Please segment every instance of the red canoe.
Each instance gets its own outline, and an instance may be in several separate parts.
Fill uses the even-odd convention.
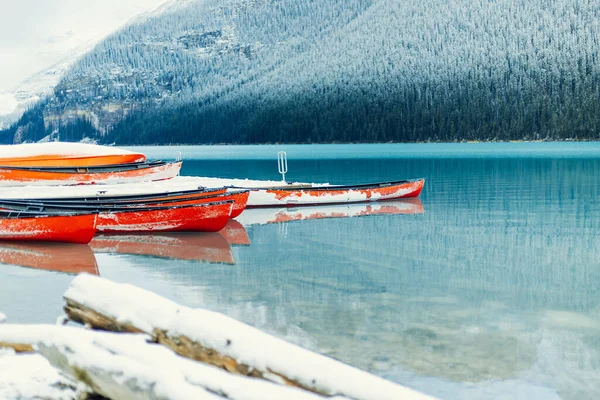
[[[133,208],[99,213],[97,228],[98,232],[109,233],[150,232],[179,232],[183,231],[204,232],[217,232],[225,227],[230,218],[234,201],[224,201],[220,202],[164,207]]]
[[[10,167],[6,166],[0,168],[0,185],[5,186],[36,185],[54,185],[103,184],[162,180],[172,178],[179,174],[182,163],[178,162],[169,163],[161,162],[148,162],[96,167],[72,168],[51,167],[45,168]]]
[[[0,262],[6,264],[15,265],[30,268],[71,274],[86,273],[95,275],[99,275],[98,266],[92,249],[87,244],[59,243],[39,243],[31,242],[27,243],[11,242],[0,243]]]
[[[109,206],[146,207],[150,206],[155,207],[178,206],[210,203],[213,202],[234,201],[232,208],[230,218],[236,218],[245,210],[249,197],[250,192],[248,190],[240,191],[232,191],[228,192],[225,188],[196,193],[188,196],[184,195],[170,196],[149,197],[144,200],[139,200],[128,202],[125,201],[112,203],[108,202],[102,202],[102,206]],[[59,204],[53,200],[50,200],[45,204]]]
[[[171,259],[201,261],[213,263],[236,264],[230,247],[227,241],[217,233],[203,232],[183,232],[179,233],[142,234],[130,235],[98,235],[89,244],[96,253],[112,253],[150,256]]]
[[[201,190],[163,194],[159,194],[154,197],[150,195],[135,197],[122,196],[105,199],[101,197],[95,198],[73,198],[63,199],[57,198],[39,199],[0,199],[0,207],[12,210],[47,212],[56,214],[77,212],[116,212],[123,209],[157,207],[168,207],[201,204],[228,201],[234,201],[230,218],[234,218],[240,215],[245,209],[249,196],[249,191],[235,191],[227,192],[225,188],[212,190]]]
[[[390,182],[383,182],[371,184],[349,185],[317,185],[292,183],[283,185],[253,186],[244,186],[240,185],[230,186],[231,188],[252,190],[250,196],[247,207],[272,207],[283,206],[287,207],[310,206],[333,204],[365,203],[406,198],[414,198],[419,196],[424,186],[424,179],[418,179]]]
[[[37,241],[64,242],[86,244],[93,238],[96,229],[97,214],[87,214],[53,215],[22,212],[18,212],[0,211],[0,240]]]

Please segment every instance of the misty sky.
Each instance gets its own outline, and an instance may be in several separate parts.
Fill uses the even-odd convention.
[[[122,25],[137,14],[154,9],[166,0],[0,0],[0,93],[12,90],[22,81],[62,60],[70,53],[102,38]]]

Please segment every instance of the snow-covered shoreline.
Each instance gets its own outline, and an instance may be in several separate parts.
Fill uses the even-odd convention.
[[[225,316],[211,311],[184,307],[143,289],[83,274],[75,278],[64,296],[68,318],[96,329],[116,331],[109,333],[64,326],[42,325],[0,325],[0,371],[11,371],[0,375],[0,397],[75,399],[83,393],[95,393],[110,398],[128,398],[264,400],[315,400],[327,398],[365,400],[403,399],[418,400],[431,398],[422,394],[319,354],[303,349]]]

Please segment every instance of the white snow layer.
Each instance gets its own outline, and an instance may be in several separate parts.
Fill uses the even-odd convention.
[[[78,143],[54,142],[48,142],[46,143],[33,143],[14,145],[0,145],[0,158],[12,158],[27,157],[47,155],[70,156],[77,156],[81,157],[90,156],[136,154],[130,151],[108,146],[101,146],[92,144]]]
[[[21,198],[52,198],[109,196],[146,194],[156,194],[197,189],[202,187],[211,188],[219,188],[238,185],[243,182],[247,188],[258,187],[280,186],[282,182],[224,179],[217,178],[187,177],[176,176],[171,179],[152,182],[139,182],[124,184],[106,184],[100,183],[93,185],[69,186],[54,186],[32,185],[13,187],[0,187],[0,198],[12,199]],[[165,176],[161,179],[170,178]]]
[[[0,399],[41,399],[70,400],[77,398],[75,388],[73,384],[62,376],[50,364],[44,357],[38,354],[16,354],[11,350],[4,350],[0,349]],[[0,329],[4,329],[4,325]]]
[[[61,327],[46,325],[6,325],[0,328],[0,341],[14,342],[24,337],[36,343],[41,353],[53,359],[57,350],[66,357],[71,370],[75,368],[86,371],[92,379],[96,376],[105,378],[107,372],[125,386],[136,386],[154,394],[154,398],[183,399],[224,399],[220,396],[235,400],[316,400],[325,398],[313,393],[294,388],[278,385],[265,381],[232,374],[220,369],[181,357],[165,347],[148,343],[146,335],[112,333],[91,331],[70,327]],[[117,393],[102,393],[111,397],[118,398]],[[110,384],[103,387],[110,388]]]
[[[128,284],[119,284],[83,273],[73,280],[65,297],[113,318],[122,323],[128,322],[149,334],[155,328],[168,331],[170,336],[184,336],[250,367],[263,371],[267,370],[281,374],[307,387],[316,387],[323,392],[332,395],[341,395],[360,400],[370,400],[425,399],[430,398],[422,394],[319,354],[314,353],[263,332],[224,315],[206,310],[185,307],[152,293]]]

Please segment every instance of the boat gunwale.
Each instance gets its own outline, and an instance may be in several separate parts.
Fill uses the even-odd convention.
[[[147,208],[156,208],[163,204],[187,202],[196,200],[200,201],[210,199],[215,199],[207,203],[199,203],[196,205],[216,203],[227,201],[237,201],[233,199],[220,200],[220,198],[234,196],[250,192],[246,190],[247,191],[229,192],[211,195],[183,197],[164,200],[129,202],[117,202],[113,203],[107,202],[88,202],[81,204],[74,204],[69,202],[39,201],[34,201],[14,199],[0,199],[0,207],[8,206],[37,207],[45,207],[61,209],[88,210],[96,210],[96,212],[101,212],[117,210],[130,210],[128,209],[141,210]],[[186,204],[180,206],[193,205],[195,204]],[[163,207],[177,207],[167,205]],[[156,203],[156,207],[151,205]],[[35,212],[35,210],[29,210]]]
[[[57,210],[47,212],[42,210],[38,211],[30,210],[0,210],[0,213],[25,213],[33,215],[48,216],[71,216],[97,214],[129,212],[139,212],[162,211],[186,208],[216,206],[226,204],[234,204],[236,200],[224,200],[218,201],[204,203],[167,206],[145,207],[108,207],[105,209],[99,209],[92,206],[87,207],[83,206],[79,207],[75,206],[54,206]],[[4,207],[11,204],[15,206],[20,205],[26,205],[23,203],[5,203],[0,199],[0,207]]]
[[[150,200],[163,197],[190,196],[207,193],[205,197],[219,196],[225,194],[236,194],[250,191],[249,189],[232,192],[228,192],[221,194],[209,194],[212,192],[227,190],[227,187],[206,188],[202,188],[172,192],[166,192],[142,194],[129,194],[110,196],[80,197],[67,197],[63,198],[59,197],[54,198],[50,197],[46,198],[14,198],[8,199],[0,198],[0,201],[18,201],[22,202],[63,204],[80,203],[98,204],[105,203],[122,203],[133,202],[139,199],[139,203],[143,204],[143,200]],[[163,202],[177,200],[181,199],[170,199]]]

